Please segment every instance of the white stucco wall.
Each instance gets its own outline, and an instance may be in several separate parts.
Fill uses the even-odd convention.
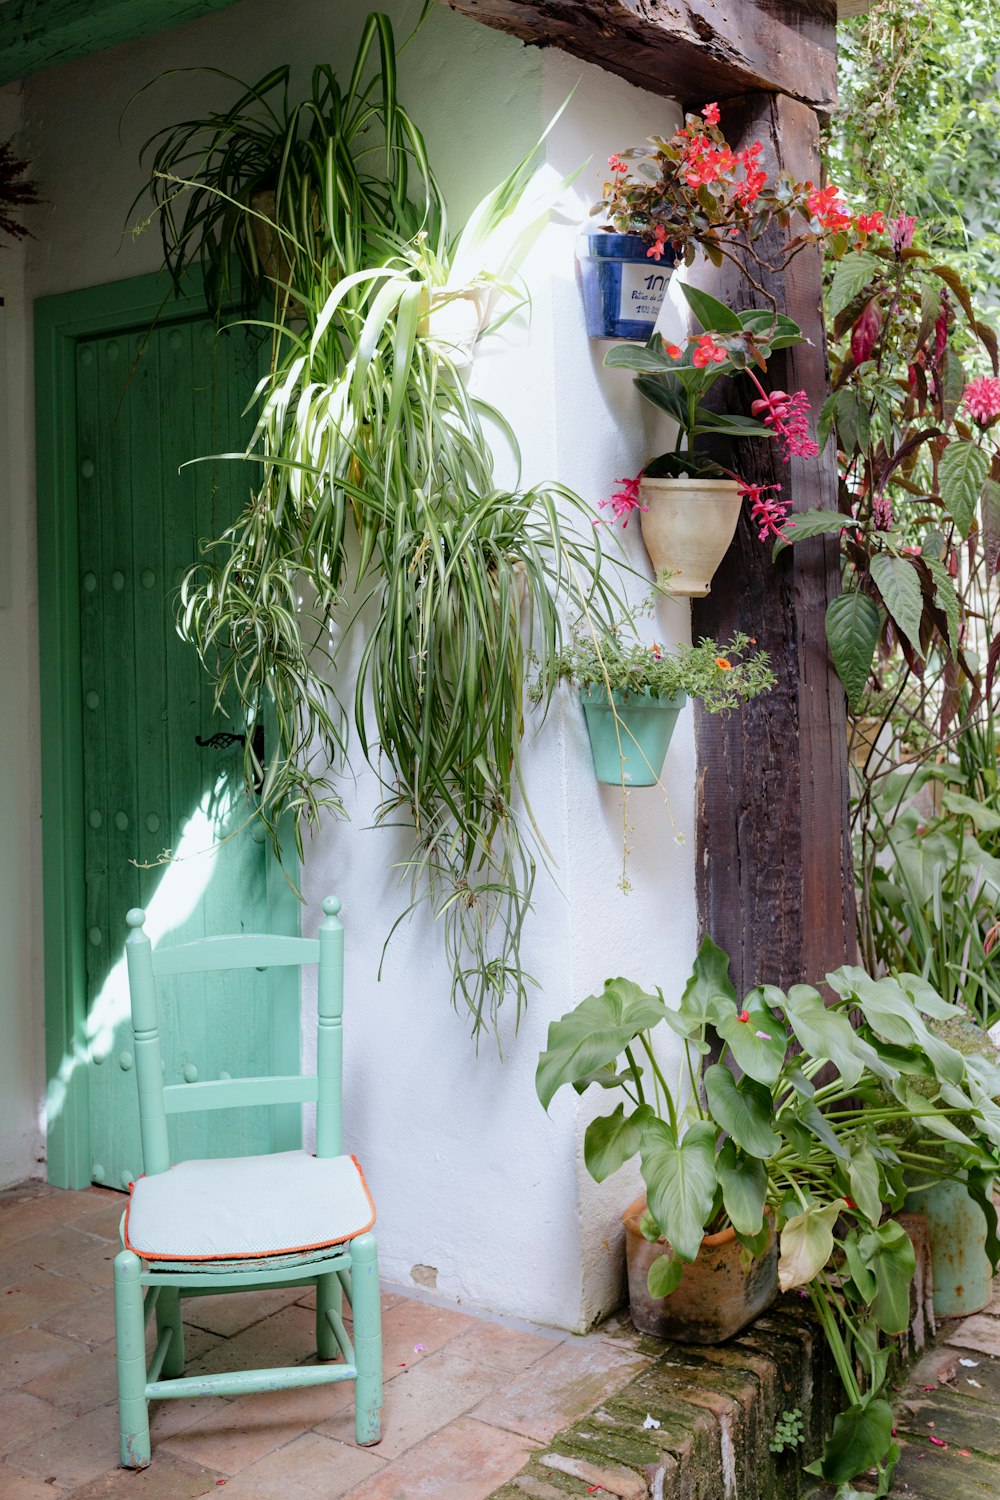
[[[616,972],[671,991],[688,973],[695,933],[692,815],[694,766],[689,712],[678,728],[666,766],[676,833],[657,791],[634,791],[629,798],[631,895],[619,891],[622,838],[621,794],[595,784],[579,705],[565,691],[540,733],[531,727],[525,758],[529,794],[557,868],[540,874],[522,957],[538,985],[518,1033],[505,1023],[503,1062],[488,1040],[474,1053],[466,1021],[449,1007],[449,976],[429,913],[423,909],[398,931],[376,982],[383,940],[405,900],[391,865],[408,852],[405,835],[370,828],[375,780],[356,754],[357,782],[344,787],[353,822],[326,827],[307,852],[305,931],[313,930],[323,894],[341,894],[347,930],[346,1146],[362,1158],[378,1204],[384,1273],[405,1286],[414,1266],[434,1267],[438,1293],[521,1316],[582,1328],[618,1300],[621,1287],[620,1216],[639,1180],[626,1172],[598,1188],[582,1168],[581,1141],[591,1104],[565,1091],[545,1118],[534,1094],[533,1075],[548,1023]],[[576,84],[576,93],[546,144],[546,162],[560,177],[593,158],[524,270],[534,300],[531,327],[511,323],[476,362],[475,387],[505,410],[522,444],[524,481],[559,480],[594,504],[648,456],[646,422],[627,377],[601,368],[604,347],[586,339],[573,256],[576,227],[596,193],[608,152],[670,126],[677,116],[663,101],[560,54],[531,51],[440,7],[401,61],[401,94],[425,134],[456,221],[520,156]],[[31,297],[138,275],[158,267],[157,236],[122,237],[128,206],[140,183],[137,148],[159,126],[205,107],[206,84],[190,74],[162,81],[119,119],[134,90],[165,69],[207,63],[251,79],[286,58],[307,66],[320,57],[351,57],[364,6],[304,0],[278,14],[269,0],[244,0],[230,9],[166,34],[40,75],[24,86],[29,146],[48,201],[28,263]],[[687,637],[687,610],[672,604],[648,625],[650,637],[673,642]],[[420,6],[399,0],[388,7],[401,34]],[[29,734],[37,711],[30,683],[20,683]],[[304,997],[304,1050],[310,1051],[314,1000]],[[626,552],[644,570],[646,557],[633,531]],[[36,1023],[42,1003],[37,970],[32,978]],[[37,772],[27,775],[37,802]],[[43,1085],[34,1059],[35,1095]]]
[[[39,1081],[44,1065],[40,992],[39,849],[40,810],[38,766],[37,593],[35,582],[33,510],[29,502],[23,434],[30,415],[24,376],[29,323],[25,294],[25,252],[21,243],[5,242],[0,249],[0,597],[0,823],[0,1188],[37,1173],[44,1153],[39,1111]],[[22,90],[15,85],[0,89],[0,142],[16,134],[20,123]]]

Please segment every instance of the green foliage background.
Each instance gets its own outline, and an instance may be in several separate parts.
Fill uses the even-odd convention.
[[[997,202],[1000,128],[1000,8],[995,0],[878,0],[869,13],[839,25],[840,103],[825,135],[828,172],[855,207],[916,214],[923,243],[956,266],[968,281],[989,284],[988,301],[1000,303],[1000,215]]]

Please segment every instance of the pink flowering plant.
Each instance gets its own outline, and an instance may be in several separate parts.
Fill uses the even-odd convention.
[[[744,483],[738,475],[698,449],[699,439],[754,438],[778,441],[785,462],[793,456],[812,458],[819,450],[809,428],[809,404],[804,392],[769,391],[761,380],[772,352],[803,342],[800,330],[792,319],[762,308],[736,312],[706,293],[682,283],[684,295],[701,330],[688,336],[684,347],[669,343],[656,333],[645,346],[623,344],[607,352],[605,365],[636,371],[635,385],[641,394],[678,424],[674,450],[654,457],[635,478],[616,481],[621,488],[603,506],[626,525],[632,511],[641,507],[640,484],[643,477],[733,478],[739,483],[761,540],[785,537],[789,506],[781,497],[780,487]],[[755,389],[749,414],[713,412],[704,402],[709,392],[721,376],[742,377]]]
[[[976,312],[970,290],[950,265],[938,263],[915,242],[916,219],[901,212],[861,250],[850,251],[832,268],[827,299],[833,391],[818,417],[819,442],[836,444],[840,478],[839,511],[798,512],[795,528],[784,540],[795,542],[826,532],[839,534],[844,564],[844,592],[829,605],[826,624],[831,655],[854,709],[872,690],[887,687],[901,658],[905,674],[922,680],[930,663],[952,680],[940,703],[942,733],[956,713],[961,683],[971,689],[974,700],[990,689],[1000,650],[1000,636],[989,642],[986,681],[969,643],[965,582],[981,564],[992,578],[1000,555],[1000,375],[996,335]]]
[[[604,227],[620,232],[639,234],[648,243],[647,257],[658,261],[668,250],[691,265],[699,248],[718,266],[726,258],[736,263],[766,301],[771,299],[754,277],[756,267],[776,271],[808,244],[828,243],[840,256],[852,246],[863,247],[871,234],[885,231],[882,213],[851,214],[836,184],[818,187],[810,181],[796,182],[786,172],[772,178],[763,165],[764,147],[760,140],[734,152],[722,134],[720,105],[711,101],[698,113],[687,113],[684,124],[668,138],[655,136],[642,145],[617,152],[609,158],[610,176],[593,211],[605,219]],[[760,248],[763,236],[774,224],[789,232],[777,260],[765,259]]]

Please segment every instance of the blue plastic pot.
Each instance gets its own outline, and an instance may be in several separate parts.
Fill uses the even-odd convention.
[[[590,686],[580,690],[590,741],[596,776],[599,782],[621,786],[650,786],[656,784],[662,769],[678,716],[686,701],[683,691],[670,698],[655,697],[646,688],[642,694],[613,692],[614,712],[604,686]]]
[[[583,295],[588,335],[593,338],[647,341],[653,331],[664,297],[675,258],[668,246],[659,262],[647,257],[648,245],[639,235],[596,232],[580,236],[577,252],[581,270]]]

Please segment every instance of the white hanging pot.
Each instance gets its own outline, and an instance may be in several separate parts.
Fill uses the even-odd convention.
[[[489,322],[497,296],[497,290],[488,284],[472,285],[465,289],[432,302],[423,332],[445,346],[448,356],[464,376],[472,366],[475,348],[483,329]]]
[[[670,571],[669,589],[673,594],[699,598],[709,595],[711,581],[734,536],[742,504],[737,481],[718,479],[642,478],[639,489],[641,534],[657,576],[665,569]]]

